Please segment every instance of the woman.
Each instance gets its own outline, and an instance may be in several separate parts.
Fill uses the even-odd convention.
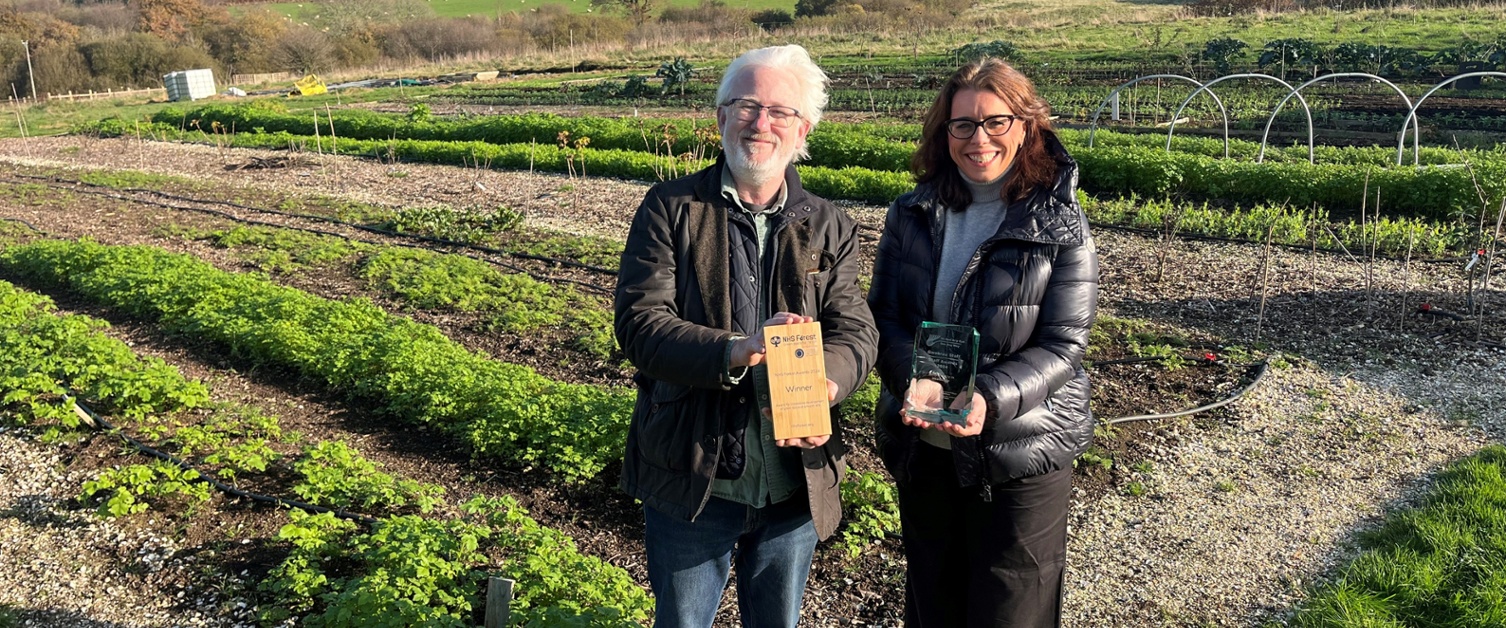
[[[907,568],[906,626],[928,628],[1058,626],[1060,619],[1072,460],[1088,447],[1092,434],[1088,377],[1081,364],[1096,311],[1098,264],[1093,241],[1075,195],[1077,168],[1050,127],[1048,107],[1028,79],[1003,61],[985,58],[961,68],[948,81],[924,119],[923,135],[911,165],[919,184],[890,208],[881,240],[869,299],[880,334],[878,370],[885,387],[876,413],[879,452],[898,485]],[[970,325],[980,332],[975,394],[953,405],[969,408],[965,424],[932,423],[907,413],[908,408],[939,395],[940,385],[924,379],[911,383],[914,334],[923,321]]]

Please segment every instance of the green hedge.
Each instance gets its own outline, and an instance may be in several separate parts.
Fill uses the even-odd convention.
[[[1204,157],[1149,148],[1125,147],[1106,147],[1074,152],[1081,166],[1081,187],[1093,195],[1136,195],[1155,198],[1171,194],[1244,205],[1285,204],[1306,208],[1314,203],[1334,214],[1358,213],[1367,189],[1370,211],[1375,210],[1375,193],[1380,192],[1380,210],[1387,215],[1409,215],[1441,221],[1458,220],[1461,215],[1473,215],[1482,208],[1470,171],[1462,167],[1382,168],[1359,165],[1315,165],[1302,162],[1261,164]],[[1474,176],[1496,203],[1506,191],[1506,160],[1476,163]]]
[[[1445,221],[1476,213],[1482,207],[1473,182],[1477,178],[1491,199],[1499,199],[1506,189],[1506,157],[1493,152],[1428,150],[1429,168],[1385,166],[1395,155],[1387,149],[1324,148],[1319,164],[1307,164],[1305,148],[1274,149],[1267,164],[1252,163],[1255,143],[1235,142],[1237,159],[1222,159],[1222,140],[1186,137],[1173,141],[1183,152],[1166,153],[1161,136],[1100,133],[1095,148],[1087,149],[1083,132],[1064,132],[1062,137],[1082,166],[1081,187],[1092,194],[1159,198],[1169,195],[1221,203],[1318,205],[1339,216],[1358,213],[1365,190],[1380,190],[1383,213]],[[335,116],[341,138],[374,136],[387,139],[341,139],[339,151],[428,162],[593,174],[654,181],[690,172],[708,162],[653,154],[642,122],[594,118],[564,118],[550,115],[498,116],[456,121],[415,121],[369,113],[352,113]],[[799,169],[812,192],[830,198],[886,204],[912,186],[905,170],[914,146],[856,126],[825,125],[810,137],[812,159]],[[218,141],[234,145],[272,148],[329,146],[330,139],[314,140],[312,119],[239,104],[163,112],[155,119],[180,124],[266,131],[221,136]],[[552,139],[562,130],[592,139],[586,148],[563,150]],[[688,122],[666,122],[682,140],[691,130]],[[1465,168],[1439,163],[1467,159],[1475,166],[1474,180]],[[195,132],[173,137],[210,139]],[[107,132],[124,124],[100,123]]]
[[[261,275],[228,273],[192,257],[143,246],[115,247],[86,242],[41,242],[7,249],[0,257],[0,268],[30,280],[68,287],[90,299],[160,323],[169,330],[209,339],[254,362],[291,369],[352,397],[374,404],[391,417],[437,426],[473,448],[476,455],[543,466],[574,482],[590,478],[619,458],[632,400],[628,391],[552,381],[523,366],[499,362],[468,351],[433,327],[390,315],[367,300],[331,301],[276,284]]]

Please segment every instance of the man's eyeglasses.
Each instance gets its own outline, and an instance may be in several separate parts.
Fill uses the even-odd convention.
[[[959,140],[972,139],[980,125],[988,136],[999,136],[1008,133],[1014,124],[1021,117],[1011,114],[1001,114],[987,117],[980,121],[964,118],[955,118],[946,121],[945,125],[950,136]]]
[[[722,105],[732,112],[736,119],[747,122],[757,120],[761,112],[766,111],[771,125],[782,128],[791,126],[800,119],[800,112],[796,109],[784,106],[765,106],[761,104],[747,99],[738,98],[730,100]]]

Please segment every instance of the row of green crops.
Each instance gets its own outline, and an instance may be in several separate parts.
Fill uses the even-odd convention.
[[[1337,162],[1314,164],[1293,160],[1292,152],[1305,153],[1303,147],[1275,151],[1283,162],[1260,164],[1212,157],[1223,152],[1220,139],[1184,138],[1173,143],[1192,152],[1166,152],[1154,144],[1160,138],[1104,133],[1092,149],[1080,145],[1081,133],[1063,135],[1082,166],[1082,187],[1092,194],[1157,198],[1174,195],[1190,199],[1247,205],[1262,204],[1318,205],[1339,216],[1358,212],[1363,202],[1373,208],[1373,195],[1378,192],[1385,212],[1450,222],[1479,211],[1482,205],[1475,182],[1494,200],[1506,191],[1506,158],[1495,153],[1428,151],[1428,161],[1443,162],[1458,156],[1471,161],[1471,168],[1441,164],[1422,168],[1382,166],[1395,155],[1386,149],[1324,148],[1323,155]],[[598,118],[570,119],[535,115],[499,116],[441,124],[512,130],[478,134],[500,140],[557,136],[563,131],[576,138],[590,137],[589,146],[470,140],[342,140],[339,151],[422,161],[576,172],[656,181],[693,170],[706,161],[663,156],[644,150],[643,129],[634,129],[631,122]],[[812,134],[812,161],[800,168],[808,188],[825,197],[886,203],[911,187],[903,171],[913,145],[837,128],[825,135]],[[266,128],[257,122],[284,121],[298,117],[277,113],[261,116],[254,107],[200,108],[207,117],[183,118],[224,128]],[[313,118],[302,122],[303,132],[240,133],[218,136],[214,141],[241,146],[279,147],[310,142]],[[409,123],[397,118],[368,115],[388,138],[402,129],[433,129],[438,122]],[[106,122],[101,131],[126,133],[123,121]],[[1238,155],[1254,152],[1251,142],[1236,143]],[[831,169],[836,164],[866,166]],[[466,137],[446,131],[442,136]]]
[[[463,256],[405,247],[384,246],[346,240],[336,237],[274,228],[241,226],[226,230],[208,231],[178,228],[168,230],[169,235],[207,241],[234,251],[237,257],[270,274],[290,274],[308,267],[352,267],[352,277],[360,279],[369,287],[418,309],[447,310],[483,313],[490,319],[488,327],[520,334],[533,333],[545,327],[562,326],[567,330],[575,347],[607,360],[616,346],[611,330],[610,311],[602,308],[599,299],[586,297],[572,287],[554,287],[521,273],[503,273],[489,263]]]
[[[1326,209],[1264,205],[1228,210],[1164,200],[1146,200],[1133,197],[1106,200],[1080,195],[1080,201],[1091,222],[1121,225],[1165,233],[1190,234],[1263,242],[1269,236],[1274,243],[1290,245],[1310,245],[1330,250],[1342,248],[1358,251],[1373,251],[1386,256],[1442,257],[1471,244],[1468,229],[1459,224],[1441,224],[1410,218],[1383,218],[1357,222],[1332,223]]]
[[[65,286],[92,300],[162,324],[169,330],[214,340],[253,362],[287,368],[322,382],[332,390],[372,404],[390,416],[436,426],[472,448],[476,455],[542,466],[573,482],[593,477],[619,456],[632,399],[627,391],[552,381],[523,366],[495,361],[466,350],[433,327],[390,315],[367,300],[331,301],[276,284],[261,275],[227,273],[197,259],[143,246],[115,247],[86,242],[42,242],[13,247],[0,254],[0,268],[44,285]]]
[[[715,155],[720,143],[713,121],[681,118],[613,118],[543,114],[500,115],[450,119],[419,118],[359,110],[290,114],[277,103],[257,103],[242,105],[213,105],[186,110],[168,107],[154,116],[152,121],[186,128],[215,129],[225,132],[287,132],[294,135],[314,135],[316,117],[321,134],[353,139],[410,139],[444,141],[477,141],[495,144],[560,144],[562,132],[572,142],[586,136],[592,148],[637,151],[668,155]],[[805,164],[833,168],[856,167],[904,172],[921,129],[913,124],[842,123],[825,122],[807,139],[811,157]],[[1319,163],[1385,166],[1396,164],[1395,147],[1347,147],[1317,146],[1316,159]],[[1441,164],[1503,159],[1501,151],[1483,152],[1430,147],[1421,150],[1420,163]],[[1094,145],[1164,148],[1165,134],[1132,134],[1101,130],[1094,134]],[[1223,140],[1184,135],[1172,137],[1172,151],[1214,157],[1224,156]],[[1306,146],[1268,147],[1264,158],[1270,161],[1308,161]],[[1232,139],[1228,155],[1234,159],[1254,160],[1259,153],[1259,142]],[[1078,151],[1087,147],[1087,132],[1063,129],[1059,133],[1068,147]]]
[[[414,140],[331,140],[285,133],[239,133],[211,138],[194,131],[152,128],[152,136],[164,139],[209,142],[244,148],[327,150],[334,148],[340,153],[414,162],[466,165],[479,164],[496,168],[609,176],[648,181],[664,180],[691,173],[712,163],[709,159],[687,159],[626,150],[604,150],[592,148],[569,148],[540,144],[516,144],[498,145],[485,142],[461,142]],[[855,200],[873,203],[887,203],[912,187],[909,174],[858,168],[835,169],[801,165],[799,171],[806,189],[825,198]]]
[[[185,380],[177,369],[155,357],[140,358],[123,343],[103,335],[107,323],[84,316],[57,316],[51,300],[0,280],[0,346],[6,347],[0,354],[0,411],[22,423],[55,422],[71,429],[80,425],[69,398],[76,398],[109,414],[135,419],[202,406],[208,399],[208,390],[201,384]]]
[[[260,586],[275,597],[263,618],[274,622],[298,614],[310,626],[467,626],[480,604],[490,556],[501,557],[494,572],[519,582],[512,608],[516,625],[636,626],[647,617],[651,602],[625,571],[579,553],[569,536],[537,524],[513,498],[477,498],[464,505],[460,519],[439,520],[410,515],[383,517],[370,531],[358,533],[355,524],[324,514],[289,513],[291,520],[277,536],[293,549]],[[160,414],[210,406],[207,389],[159,359],[138,357],[127,345],[102,333],[107,323],[81,315],[57,316],[49,299],[0,280],[0,338],[7,350],[0,353],[0,389],[7,391],[0,412],[12,420],[29,424],[77,427],[70,394],[105,412],[161,430]],[[401,507],[409,499],[431,502],[440,489],[385,475],[341,442],[306,448],[295,468],[302,480],[296,488],[301,498],[334,506]],[[145,510],[150,499],[175,493],[206,501],[208,486],[196,482],[198,474],[158,462],[106,470],[83,488],[85,498],[107,497],[100,512],[122,517]],[[244,425],[209,424],[179,428],[168,440],[179,454],[209,461],[248,451],[256,444],[263,452],[258,463],[212,463],[224,470],[234,465],[238,477],[260,469],[274,456],[265,439],[283,437],[274,418],[253,414]]]

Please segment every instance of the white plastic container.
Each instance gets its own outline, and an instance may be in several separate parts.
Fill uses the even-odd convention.
[[[217,94],[212,69],[196,69],[169,73],[163,76],[163,83],[170,101],[191,101]]]

